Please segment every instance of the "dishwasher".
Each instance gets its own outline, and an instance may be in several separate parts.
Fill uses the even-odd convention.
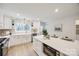
[[[51,47],[46,44],[43,43],[43,51],[46,55],[51,56],[60,56],[60,52],[55,49]]]

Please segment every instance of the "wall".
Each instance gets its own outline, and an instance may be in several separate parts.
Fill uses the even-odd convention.
[[[47,23],[46,27],[47,26],[48,33],[51,35],[55,34],[60,37],[64,37],[67,36],[72,39],[75,40],[76,38],[76,30],[75,23],[76,17],[68,17],[64,18],[60,18],[58,19],[52,18],[42,18],[41,21],[43,21]],[[57,24],[62,24],[62,32],[60,32],[54,31],[54,29],[55,25],[59,25]]]
[[[74,6],[75,8],[73,8],[70,6],[69,8],[71,7],[71,9],[67,13],[66,15],[64,15],[68,9],[68,8],[65,11],[62,11],[62,13],[60,13],[58,15],[56,14],[54,18],[54,14],[53,15],[51,14],[51,15],[47,15],[47,14],[45,14],[47,11],[50,11],[50,10],[47,10],[45,13],[40,13],[40,15],[39,16],[41,16],[42,14],[44,14],[44,16],[48,16],[48,17],[44,17],[42,16],[42,18],[39,17],[40,20],[43,21],[47,23],[47,29],[50,35],[56,34],[57,35],[61,37],[67,36],[71,38],[74,40],[76,39],[76,35],[75,32],[76,30],[75,30],[75,24],[74,23],[75,23],[75,20],[77,16],[74,16],[75,14],[79,14],[75,12],[78,11],[78,9],[76,9],[78,7]],[[56,31],[54,31],[54,26],[58,24],[62,24],[63,25],[63,32],[56,32]],[[14,13],[14,12],[10,13],[10,11],[8,12],[7,10],[6,14],[13,15],[16,16],[17,13],[16,12]],[[56,17],[59,17],[62,16],[63,18],[56,18]],[[64,8],[61,9],[62,10],[66,8],[63,6]],[[74,15],[70,15],[73,14],[73,12],[75,13]],[[36,14],[37,17],[38,13]],[[72,9],[75,9],[75,10],[72,10]],[[48,7],[47,9],[49,9]],[[71,13],[70,11],[72,11]],[[64,14],[63,12],[65,12]],[[52,13],[52,12],[49,12]],[[27,13],[26,14],[28,15]],[[64,17],[67,16],[67,17]],[[50,16],[52,16],[50,17]],[[68,7],[68,6],[67,6]],[[16,9],[16,8],[15,9]],[[32,10],[33,11],[33,10]],[[44,11],[45,11],[45,10]],[[4,12],[4,11],[3,11]],[[35,11],[36,12],[36,11]],[[70,13],[69,13],[70,12]],[[32,14],[32,13],[31,13]],[[34,15],[34,14],[33,14]],[[64,16],[63,16],[64,15]],[[74,17],[73,17],[74,16]]]

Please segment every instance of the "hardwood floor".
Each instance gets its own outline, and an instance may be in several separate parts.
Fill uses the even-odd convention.
[[[12,47],[8,49],[8,53],[7,56],[38,56],[35,52],[32,47],[33,47],[32,44],[33,43],[26,43],[28,44],[23,44]]]

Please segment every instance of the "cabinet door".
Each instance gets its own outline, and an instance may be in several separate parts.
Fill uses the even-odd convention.
[[[6,29],[11,29],[12,28],[12,24],[10,23],[12,23],[10,18],[6,16],[4,16],[4,26],[2,26]]]
[[[4,28],[3,27],[3,17],[0,13],[0,29]]]
[[[26,36],[25,34],[25,38],[27,43],[30,42],[31,42],[31,34],[27,34]]]
[[[13,46],[17,43],[16,42],[15,36],[10,36],[9,45],[9,47]]]
[[[30,35],[12,35],[9,41],[9,46],[19,45],[20,44],[24,44],[30,42],[31,42],[31,38]]]
[[[12,22],[10,18],[9,17],[7,24],[8,29],[12,29]]]

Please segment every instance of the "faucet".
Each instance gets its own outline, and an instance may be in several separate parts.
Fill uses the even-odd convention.
[[[57,38],[59,37],[55,34],[52,36],[51,37]]]

